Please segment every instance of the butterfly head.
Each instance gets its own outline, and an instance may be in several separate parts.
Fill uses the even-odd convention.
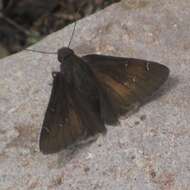
[[[58,55],[58,61],[62,63],[64,63],[66,59],[67,59],[73,55],[74,53],[72,49],[71,51],[71,49],[67,47],[62,47],[64,48],[59,49],[57,53]]]

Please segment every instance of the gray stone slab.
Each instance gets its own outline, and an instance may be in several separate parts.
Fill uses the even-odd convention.
[[[75,35],[71,47],[80,55],[91,53],[99,53],[118,56],[133,57],[156,61],[166,65],[170,68],[171,74],[169,79],[154,98],[137,112],[127,118],[122,118],[118,127],[108,126],[108,132],[105,136],[101,136],[94,142],[78,149],[72,154],[67,151],[58,154],[46,156],[40,153],[38,147],[39,134],[51,89],[51,72],[60,66],[55,55],[38,54],[24,51],[0,60],[0,189],[46,189],[93,190],[97,189],[108,190],[170,190],[190,190],[190,97],[190,65],[190,0],[184,0],[152,0],[139,1],[123,1],[78,22]],[[72,24],[64,29],[52,34],[31,48],[38,50],[55,51],[68,43],[73,26]]]

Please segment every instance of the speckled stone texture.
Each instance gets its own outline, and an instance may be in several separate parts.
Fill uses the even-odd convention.
[[[92,143],[74,150],[68,150],[61,153],[47,156],[40,154],[38,147],[39,134],[51,89],[50,83],[52,82],[51,72],[58,69],[59,65],[56,55],[39,54],[25,51],[0,60],[0,189],[27,189],[52,190],[56,189],[73,190],[190,190],[190,62],[190,0],[161,0],[123,1],[78,22],[75,34],[71,47],[80,55],[91,53],[99,53],[118,56],[141,58],[159,62],[168,66],[171,71],[170,78],[151,100],[139,110],[127,118],[122,118],[119,126],[107,126],[108,131],[105,136],[101,136]],[[73,24],[64,29],[52,34],[31,48],[46,51],[55,51],[59,48],[68,44]]]

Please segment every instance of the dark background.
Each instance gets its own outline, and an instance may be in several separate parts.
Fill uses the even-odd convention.
[[[70,23],[74,22],[74,21],[91,14],[97,11],[102,9],[111,4],[120,1],[118,0],[0,0],[0,10],[1,8],[0,17],[0,58],[4,57],[11,54],[19,51],[36,42],[41,39],[45,36],[49,34],[62,28]]]

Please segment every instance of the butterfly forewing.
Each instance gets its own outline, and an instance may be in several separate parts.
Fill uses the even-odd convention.
[[[98,55],[88,55],[83,57],[83,58],[93,71],[97,79],[101,85],[107,96],[112,107],[112,112],[116,113],[118,117],[123,114],[129,111],[137,105],[139,105],[145,101],[165,82],[168,77],[169,71],[167,67],[158,63],[138,59],[128,58],[124,58],[108,56]],[[105,110],[105,106],[102,106],[103,108],[102,112],[105,112],[111,108]],[[111,115],[105,113],[102,115]]]

